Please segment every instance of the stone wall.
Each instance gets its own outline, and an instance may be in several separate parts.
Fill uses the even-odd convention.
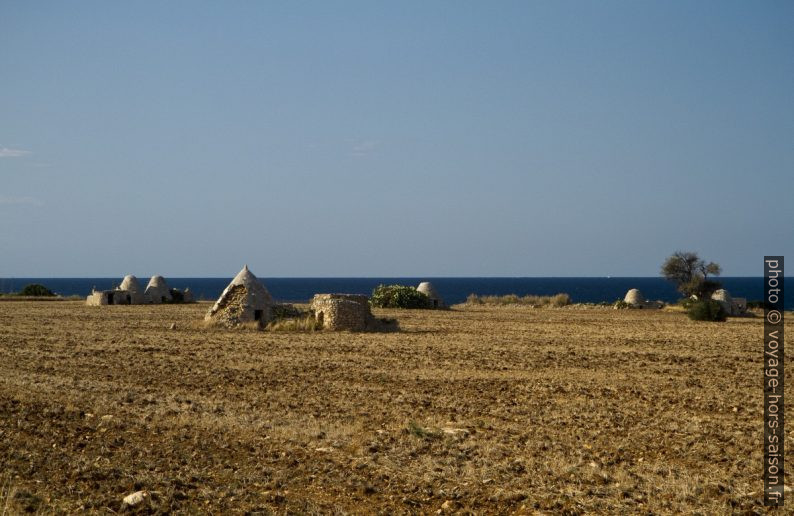
[[[93,291],[86,299],[86,304],[90,306],[117,305],[126,305],[131,304],[132,295],[129,291],[116,289],[115,290]]]
[[[332,330],[364,331],[373,327],[375,320],[370,310],[368,298],[363,295],[339,294],[316,294],[312,300],[311,307],[316,319],[322,323],[323,329]]]
[[[107,293],[103,291],[93,291],[86,299],[86,304],[90,306],[99,306],[108,304],[107,297]]]

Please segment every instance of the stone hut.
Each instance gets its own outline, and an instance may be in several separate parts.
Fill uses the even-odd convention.
[[[433,308],[447,308],[443,300],[440,295],[435,288],[430,282],[421,282],[417,288],[417,291],[425,294],[430,300],[432,304]]]
[[[733,300],[729,293],[724,289],[719,289],[712,294],[711,299],[717,301],[721,306],[727,315],[732,315],[732,308]]]
[[[364,331],[373,327],[375,320],[371,312],[367,296],[347,294],[316,294],[311,303],[311,309],[314,313],[315,317],[325,330],[333,330]]]
[[[272,319],[273,300],[266,288],[245,265],[226,288],[213,306],[205,316],[205,321],[214,321],[229,327],[248,322],[258,322],[262,327]]]
[[[733,298],[726,289],[719,289],[713,293],[711,299],[717,301],[722,307],[725,312],[728,316],[740,316],[745,314],[747,309],[747,302],[745,298]]]
[[[624,298],[624,302],[625,302],[635,308],[641,308],[645,305],[646,301],[640,290],[635,288],[628,291]]]
[[[168,302],[172,300],[172,296],[164,278],[161,276],[153,276],[149,282],[144,293],[144,297],[147,303],[158,304]]]
[[[122,281],[119,290],[127,291],[130,296],[130,304],[144,304],[144,292],[137,278],[133,275],[126,275]]]
[[[99,291],[93,289],[86,299],[86,305],[91,306],[116,305],[130,305],[132,297],[130,292],[118,289]]]

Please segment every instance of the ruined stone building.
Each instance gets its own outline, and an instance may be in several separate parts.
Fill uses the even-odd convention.
[[[260,326],[266,325],[272,318],[272,309],[274,304],[271,296],[265,287],[246,266],[237,274],[205,316],[205,320],[214,322],[231,327],[243,323],[258,322]]]
[[[367,296],[348,294],[317,294],[312,298],[311,309],[323,329],[334,330],[364,331],[374,326],[375,320],[371,312]]]
[[[189,289],[182,291],[175,289],[169,289],[165,280],[162,276],[152,276],[144,292],[137,278],[133,275],[126,275],[119,286],[110,290],[97,291],[95,288],[86,298],[86,304],[90,306],[119,305],[157,304],[175,302],[193,302],[193,296]]]

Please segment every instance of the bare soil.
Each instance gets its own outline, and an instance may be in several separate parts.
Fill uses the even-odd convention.
[[[5,513],[121,512],[123,496],[142,489],[151,495],[133,511],[160,513],[463,513],[762,513],[762,321],[760,317],[717,323],[691,322],[684,314],[665,311],[477,306],[448,311],[375,310],[375,316],[397,318],[402,331],[390,333],[296,333],[206,328],[200,322],[209,304],[87,307],[81,301],[0,303],[0,510]]]

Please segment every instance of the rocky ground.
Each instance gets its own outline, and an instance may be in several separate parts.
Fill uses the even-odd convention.
[[[449,311],[375,310],[375,316],[398,318],[400,333],[277,333],[204,327],[200,322],[209,305],[185,305],[86,307],[82,302],[0,302],[0,505],[4,513],[140,512],[211,513],[585,513],[761,513],[762,319],[732,319],[725,323],[696,323],[677,312],[580,308],[472,307]],[[125,507],[123,497],[142,490],[142,502]]]

